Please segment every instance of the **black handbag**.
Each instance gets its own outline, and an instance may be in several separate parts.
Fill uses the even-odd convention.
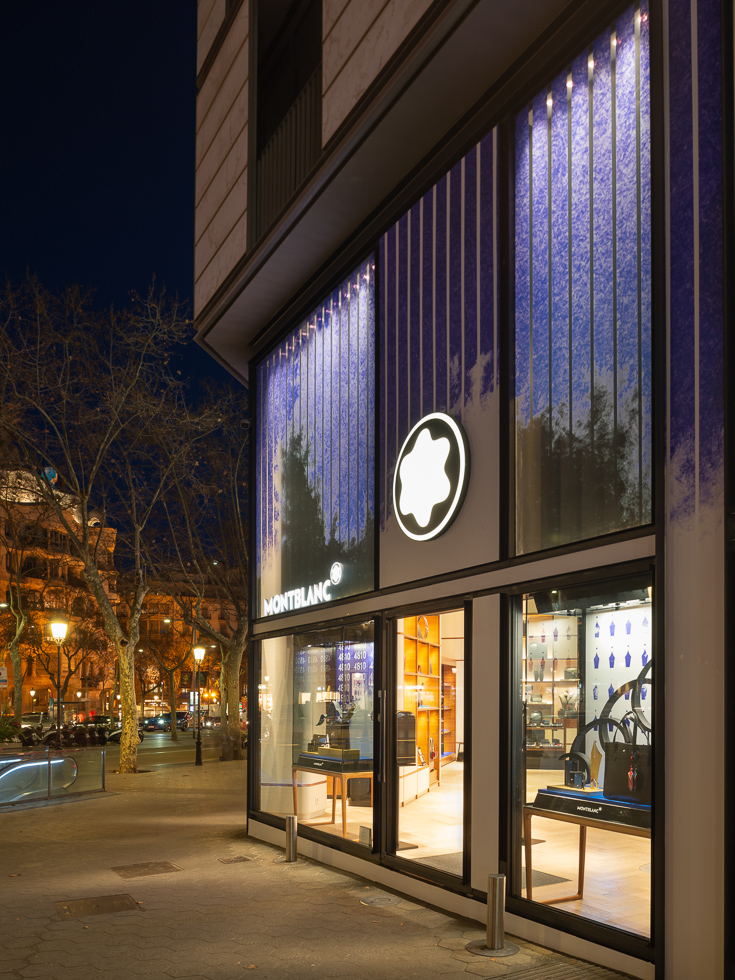
[[[623,802],[633,802],[646,805],[651,805],[651,746],[647,744],[638,744],[612,741],[604,744],[605,766],[603,785],[603,797]]]

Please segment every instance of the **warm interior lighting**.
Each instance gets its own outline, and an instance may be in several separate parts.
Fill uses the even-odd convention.
[[[205,647],[199,646],[194,648],[194,657],[197,662],[201,662],[205,655]]]
[[[53,638],[57,643],[61,643],[65,639],[67,631],[67,623],[61,620],[60,620],[50,622],[50,628]]]
[[[547,99],[546,103],[549,108],[551,108],[553,104],[553,100],[551,96],[550,95]]]

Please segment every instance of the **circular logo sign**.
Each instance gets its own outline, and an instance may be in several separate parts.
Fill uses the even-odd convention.
[[[464,431],[454,419],[444,413],[433,413],[422,418],[411,430],[401,448],[395,468],[393,487],[393,505],[400,527],[407,536],[418,541],[431,540],[447,530],[460,509],[469,479],[469,449]]]
[[[337,585],[341,581],[343,570],[343,565],[339,562],[334,562],[330,570],[330,580],[333,585]]]

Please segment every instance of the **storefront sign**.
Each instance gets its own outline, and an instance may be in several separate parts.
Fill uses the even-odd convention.
[[[394,510],[400,527],[407,536],[417,541],[425,541],[437,537],[449,527],[461,507],[468,483],[470,458],[466,436],[460,425],[451,417],[442,413],[432,413],[419,421],[411,430],[401,448],[395,468],[393,491]]]
[[[290,611],[332,600],[331,587],[338,585],[342,578],[343,566],[340,562],[333,562],[330,571],[330,577],[322,582],[318,582],[310,586],[293,589],[265,600],[263,604],[263,612],[264,616]]]

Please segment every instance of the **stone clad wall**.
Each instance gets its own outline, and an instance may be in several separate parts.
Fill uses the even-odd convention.
[[[195,257],[195,314],[199,313],[246,250],[247,199],[248,95],[248,2],[243,2],[203,83],[197,97]],[[199,0],[199,24],[198,65],[203,62],[224,16],[225,0]]]
[[[344,119],[431,4],[432,0],[323,0],[323,15],[322,81],[323,89],[322,124],[322,145],[326,144]]]

